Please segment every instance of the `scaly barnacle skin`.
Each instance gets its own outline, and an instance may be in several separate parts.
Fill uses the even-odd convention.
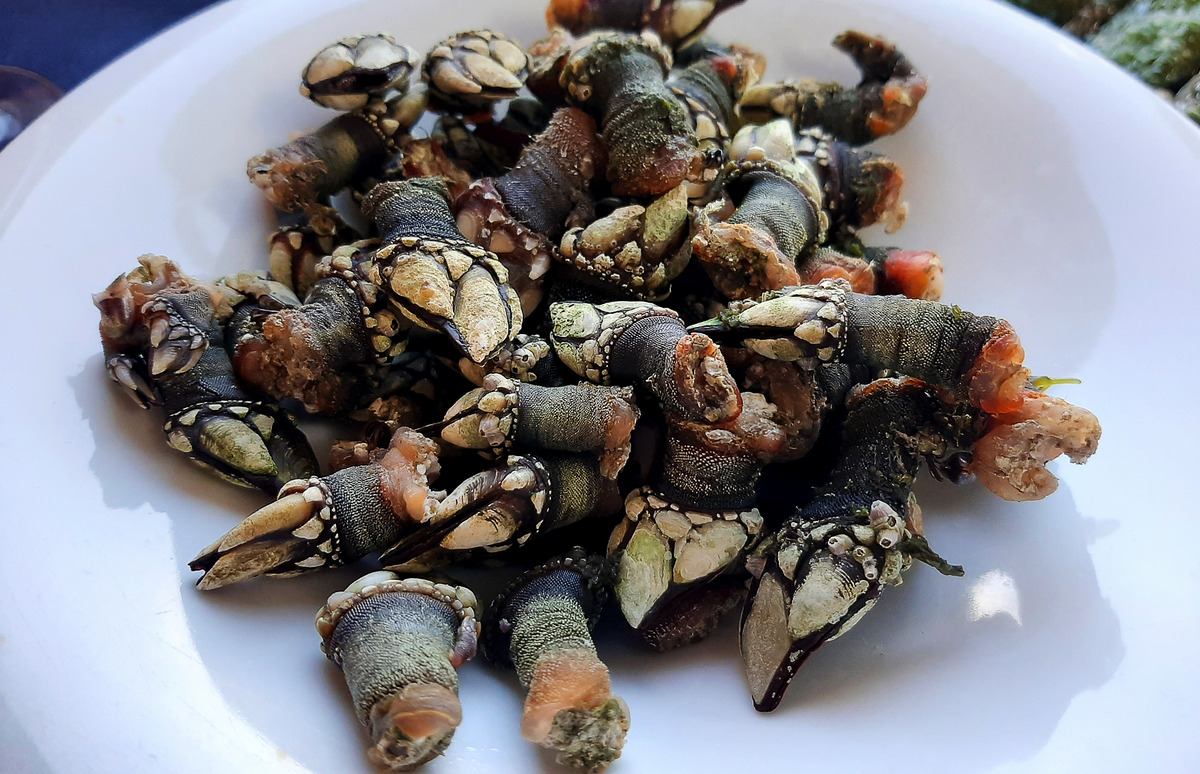
[[[460,447],[489,451],[500,456],[510,450],[588,451],[599,454],[601,471],[606,478],[615,479],[630,454],[630,437],[639,414],[630,388],[604,387],[586,383],[554,387],[524,384],[496,373],[485,377],[482,387],[468,392],[446,412],[447,425],[441,430],[442,440]]]
[[[421,76],[428,83],[434,107],[463,112],[476,111],[489,108],[496,101],[514,98],[523,85],[528,72],[528,60],[520,46],[500,33],[488,30],[479,30],[459,33],[439,42],[427,53]]]
[[[880,38],[849,30],[835,38],[834,44],[852,57],[862,72],[862,79],[856,87],[849,89],[835,82],[818,82],[810,79],[777,83],[760,83],[748,89],[739,104],[739,112],[748,123],[761,123],[777,116],[789,118],[797,130],[820,127],[841,140],[856,145],[863,145],[879,137],[897,132],[910,121],[927,89],[927,81],[892,44]]]
[[[901,226],[908,210],[900,198],[904,177],[898,165],[886,157],[832,140],[821,132],[806,132],[795,138],[787,119],[777,119],[760,126],[743,126],[730,145],[734,161],[726,168],[722,183],[737,209],[721,223],[727,205],[722,201],[711,202],[697,217],[692,248],[719,290],[732,299],[742,299],[802,282],[803,277],[845,276],[859,281],[855,289],[874,290],[859,277],[871,277],[869,268],[859,260],[858,272],[821,274],[821,266],[836,263],[856,264],[852,258],[837,255],[823,245],[831,226],[845,232],[883,222],[890,233]]]
[[[1024,351],[1010,323],[997,318],[972,314],[953,306],[896,296],[872,296],[850,292],[845,281],[836,280],[767,293],[760,300],[735,302],[722,316],[693,326],[689,329],[710,334],[723,342],[736,342],[768,358],[799,361],[810,366],[838,362],[901,373],[944,387],[988,413],[1001,414],[1017,410],[1025,399],[1024,387],[1031,373],[1023,365]]]
[[[669,414],[696,421],[717,422],[733,418],[741,411],[740,395],[719,350],[706,335],[690,335],[677,314],[671,310],[643,302],[613,302],[597,305],[573,302],[551,304],[551,342],[560,360],[581,377],[601,385],[619,384],[648,387]]]
[[[764,521],[755,505],[755,488],[765,463],[773,461],[786,444],[783,432],[775,421],[775,409],[757,393],[742,393],[744,409],[735,420],[716,425],[674,421],[668,425],[665,458],[652,484],[633,490],[625,501],[625,518],[616,526],[609,540],[608,554],[618,565],[616,596],[627,621],[657,649],[664,650],[702,638],[740,598],[741,582],[718,576],[738,573],[744,554],[756,544]]]
[[[404,427],[395,433],[386,453],[370,464],[344,468],[324,477],[298,479],[283,486],[276,501],[255,512],[193,559],[188,566],[203,573],[196,586],[205,591],[261,575],[286,576],[342,565],[385,548],[431,516],[436,503],[428,489],[439,473],[436,443]]]
[[[692,174],[699,174],[702,164],[695,135],[685,110],[663,82],[672,62],[670,53],[652,33],[637,35],[606,32],[591,35],[577,41],[563,67],[560,82],[570,102],[600,117],[601,136],[608,151],[607,177],[617,195],[660,195],[676,187]]]
[[[652,30],[669,46],[676,47],[685,45],[701,34],[716,15],[726,9],[739,4],[745,0],[634,0],[627,2],[613,2],[609,0],[551,0],[546,11],[547,22],[550,27],[563,26],[575,35],[582,35],[594,29],[608,28],[636,32]]]
[[[161,256],[143,255],[138,268],[118,278],[92,299],[101,313],[100,330],[108,373],[142,407],[160,403],[168,414],[164,427],[169,445],[229,482],[274,493],[283,481],[316,472],[317,466],[311,447],[290,416],[275,405],[252,398],[235,382],[232,363],[225,349],[222,322],[233,314],[230,296],[220,288],[200,284],[183,274],[173,262]]]
[[[485,656],[491,661],[513,664],[526,695],[521,726],[524,739],[559,752],[557,762],[590,772],[599,772],[620,755],[629,725],[629,712],[625,702],[613,693],[608,668],[599,660],[590,634],[607,599],[611,571],[601,556],[588,556],[582,548],[577,548],[523,574],[493,601],[486,616],[483,638]]]
[[[306,66],[301,77],[300,94],[320,105],[337,110],[347,111],[365,107],[373,96],[381,96],[390,91],[402,93],[407,92],[409,80],[418,62],[418,53],[407,46],[398,45],[389,34],[373,34],[346,37],[321,49]]]
[[[312,227],[322,234],[335,233],[341,224],[338,215],[328,204],[329,198],[381,166],[388,156],[397,152],[399,140],[424,112],[427,96],[425,90],[416,90],[411,94],[386,100],[376,99],[361,108],[338,116],[313,132],[251,158],[247,163],[247,175],[277,209],[286,212],[301,210],[309,217]]]
[[[476,596],[467,588],[419,578],[402,578],[391,572],[373,572],[354,582],[344,591],[332,594],[314,622],[322,640],[322,652],[342,669],[359,721],[368,729],[371,741],[367,756],[374,762],[394,770],[409,770],[443,753],[462,719],[462,709],[458,697],[457,667],[474,656],[479,632]]]
[[[467,239],[493,252],[509,270],[510,282],[521,298],[523,314],[529,316],[542,299],[541,279],[550,268],[555,252],[555,245],[569,222],[590,221],[592,214],[591,188],[596,174],[605,166],[605,152],[598,138],[594,120],[577,108],[562,108],[555,112],[548,127],[525,148],[515,167],[501,177],[476,180],[454,203],[458,227]]]
[[[935,415],[943,405],[934,390],[916,379],[881,380],[855,390],[848,401],[849,413],[843,427],[840,457],[830,479],[812,502],[800,509],[764,545],[756,558],[758,569],[741,618],[741,646],[749,686],[756,710],[773,711],[784,691],[806,658],[825,642],[846,632],[873,606],[884,586],[901,583],[901,574],[915,558],[928,562],[946,574],[962,575],[962,569],[948,565],[928,549],[917,523],[918,509],[910,491],[930,436],[938,437]]]
[[[533,537],[591,518],[607,518],[620,510],[621,498],[615,481],[605,476],[596,457],[588,454],[542,453],[536,456],[511,454],[498,466],[470,477],[443,498],[423,528],[403,538],[379,557],[384,565],[405,571],[440,566],[457,559],[496,553],[523,546]]]
[[[791,126],[779,119],[762,126],[748,126],[739,131],[731,146],[732,161],[724,173],[723,184],[737,208],[723,223],[718,220],[725,204],[719,200],[705,207],[696,218],[693,252],[717,287],[728,298],[743,299],[800,282],[794,265],[799,254],[823,240],[830,221],[824,210],[824,192],[813,160],[797,156]]]

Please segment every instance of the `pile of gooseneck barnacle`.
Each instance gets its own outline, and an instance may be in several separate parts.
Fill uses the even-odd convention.
[[[901,168],[863,145],[908,123],[927,87],[907,57],[881,38],[848,31],[834,41],[863,71],[856,87],[805,80],[762,84],[763,56],[703,35],[710,18],[737,0],[552,0],[549,36],[524,50],[497,31],[466,31],[440,42],[423,57],[383,33],[344,39],[320,51],[303,71],[301,93],[341,113],[317,130],[249,160],[248,171],[286,223],[270,239],[269,270],[199,282],[161,256],[148,256],[96,297],[108,372],[142,405],[162,405],[168,444],[225,479],[277,497],[200,553],[192,563],[204,591],[258,576],[290,576],[377,556],[384,568],[331,595],[316,619],[324,650],[343,670],[374,759],[398,769],[414,766],[444,751],[462,717],[456,671],[481,645],[490,660],[513,666],[527,694],[521,734],[584,770],[598,771],[620,754],[630,716],[592,642],[591,629],[609,597],[652,648],[668,649],[705,637],[721,615],[741,605],[741,643],[754,706],[770,711],[807,655],[854,624],[915,560],[961,574],[929,548],[911,486],[922,464],[940,478],[977,479],[1006,500],[1041,499],[1057,485],[1045,464],[1062,453],[1080,463],[1096,449],[1100,428],[1092,414],[1034,389],[1018,337],[1007,322],[940,304],[942,264],[934,252],[865,246],[856,233],[876,223],[893,232],[904,220]],[[439,574],[483,559],[532,565],[481,613],[474,593]],[[357,419],[362,435],[334,445],[324,475],[292,412]],[[350,227],[348,209],[360,209],[367,232]],[[348,191],[350,205],[334,208],[331,197]]]

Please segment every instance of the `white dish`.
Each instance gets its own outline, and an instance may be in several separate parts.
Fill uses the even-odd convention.
[[[634,716],[627,748],[612,772],[802,770],[830,766],[893,771],[1176,771],[1195,765],[1198,680],[1194,465],[1198,263],[1194,228],[1200,207],[1200,134],[1138,83],[1083,47],[999,3],[958,0],[753,0],[718,19],[717,36],[754,43],[770,55],[769,78],[803,74],[853,79],[853,68],[826,43],[844,27],[879,31],[897,41],[931,80],[931,92],[907,130],[879,145],[905,165],[911,217],[896,243],[939,250],[947,264],[946,300],[1014,322],[1035,372],[1080,377],[1084,383],[1059,393],[1097,413],[1106,428],[1098,455],[1084,468],[1061,466],[1062,488],[1042,503],[1003,504],[976,486],[921,485],[929,536],[936,550],[967,567],[966,579],[951,579],[919,566],[853,632],[811,658],[775,714],[751,710],[731,626],[700,645],[664,655],[648,654],[613,626],[599,645]],[[311,618],[327,594],[358,575],[360,568],[200,594],[185,561],[261,502],[205,476],[163,445],[156,416],[136,410],[104,377],[90,297],[144,252],[169,254],[199,276],[263,263],[269,211],[241,172],[246,158],[329,116],[296,95],[297,73],[314,50],[340,35],[382,29],[419,48],[458,28],[494,26],[527,43],[540,36],[543,2],[256,2],[235,0],[204,13],[137,49],[75,91],[0,155],[0,246],[10,287],[3,309],[4,417],[0,424],[5,546],[0,564],[0,771],[17,772],[370,771],[341,677],[319,652]],[[520,697],[512,677],[476,663],[461,671],[464,722],[448,752],[428,772],[522,772],[553,765],[518,737]]]

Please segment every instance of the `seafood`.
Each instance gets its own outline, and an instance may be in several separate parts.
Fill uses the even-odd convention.
[[[361,35],[345,38],[321,50],[308,64],[301,75],[300,93],[320,105],[333,109],[347,111],[365,107],[372,97],[381,96],[390,91],[407,92],[410,77],[414,71],[418,55],[413,49],[397,44],[390,35]]]
[[[601,771],[620,755],[630,723],[629,709],[621,698],[612,693],[610,670],[599,660],[591,634],[608,596],[609,570],[601,556],[588,556],[582,548],[576,548],[521,575],[491,603],[486,619],[483,638],[484,654],[489,660],[513,665],[526,692],[521,728],[524,739],[558,751],[557,761],[589,772]]]
[[[551,340],[556,355],[576,374],[596,384],[637,384],[646,386],[666,410],[676,416],[709,422],[734,418],[741,410],[741,397],[719,350],[705,334],[689,333],[675,311],[644,302],[614,302],[606,304],[562,303],[551,305],[550,316],[552,321]]]
[[[760,80],[766,65],[765,57],[741,45],[722,46],[714,42],[703,39],[676,54],[676,68],[667,80],[667,86],[679,99],[688,112],[705,165],[700,183],[689,183],[689,196],[693,198],[706,196],[726,157],[725,150],[737,125],[736,105],[748,87]]]
[[[962,568],[950,566],[928,550],[915,515],[920,512],[910,491],[921,459],[922,434],[937,433],[934,416],[941,404],[935,392],[916,379],[882,380],[856,389],[848,400],[850,411],[842,431],[841,457],[824,488],[765,542],[741,621],[741,647],[754,707],[762,712],[774,709],[802,663],[815,649],[849,630],[874,604],[885,585],[897,585],[914,558],[927,561],[948,574],[962,575]]]
[[[541,453],[537,455],[508,454],[498,466],[469,477],[439,502],[426,527],[402,539],[379,556],[382,564],[404,571],[421,571],[475,556],[488,556],[523,546],[533,538],[586,520],[610,517],[619,511],[621,500],[617,482],[604,475],[599,459],[590,455]]]
[[[741,606],[738,635],[754,707],[772,710],[807,656],[854,625],[915,560],[961,575],[930,548],[911,486],[921,466],[944,482],[978,481],[1003,499],[1036,500],[1054,492],[1053,459],[1083,462],[1097,450],[1101,429],[1092,413],[1039,390],[1010,323],[941,303],[943,264],[936,252],[869,245],[859,232],[879,224],[890,234],[905,222],[904,172],[895,161],[861,145],[907,125],[926,90],[925,79],[891,43],[853,31],[835,39],[864,72],[856,88],[808,81],[762,84],[763,56],[703,35],[711,18],[737,0],[551,1],[548,36],[527,51],[495,30],[461,31],[419,57],[384,33],[343,38],[318,52],[302,73],[302,94],[342,113],[315,131],[249,160],[248,173],[281,215],[267,255],[271,276],[249,271],[199,283],[166,258],[148,255],[96,297],[107,371],[141,405],[164,405],[168,443],[230,480],[274,495],[190,562],[200,591],[376,560],[385,568],[332,595],[316,619],[325,653],[342,668],[374,761],[409,769],[442,753],[462,718],[456,669],[475,653],[476,596],[465,588],[412,575],[473,563],[485,575],[501,564],[520,564],[521,574],[490,606],[483,643],[490,660],[512,664],[525,694],[522,735],[576,768],[599,772],[621,754],[631,718],[596,650],[591,630],[611,594],[627,624],[654,650],[673,649],[713,635],[721,618]],[[323,470],[287,409],[342,423]]]
[[[316,269],[320,278],[303,305],[272,316],[263,323],[261,337],[241,344],[239,350],[253,350],[239,376],[269,395],[301,400],[309,411],[340,411],[352,404],[353,381],[345,368],[372,363],[381,365],[405,351],[409,334],[414,327],[443,332],[476,364],[492,356],[519,331],[522,319],[519,300],[507,281],[507,271],[494,255],[466,241],[455,227],[444,182],[432,177],[410,181],[380,183],[362,202],[383,238],[375,250],[362,243],[338,251]]]
[[[108,373],[144,409],[151,404],[162,405],[168,415],[164,428],[168,445],[227,481],[273,493],[284,481],[315,472],[316,462],[312,449],[289,415],[274,404],[250,397],[233,379],[233,365],[225,348],[220,319],[234,315],[233,303],[218,287],[201,284],[183,274],[173,262],[161,256],[141,255],[138,268],[117,278],[93,299],[101,314],[100,330]]]
[[[586,383],[553,387],[519,383],[496,373],[485,377],[482,387],[467,393],[447,411],[447,424],[441,431],[442,439],[459,447],[504,452],[514,447],[558,451],[591,451],[599,454],[602,473],[614,479],[630,455],[630,437],[639,414],[630,388],[602,387]]]
[[[422,69],[422,78],[428,83],[432,100],[438,106],[451,111],[470,112],[488,108],[493,102],[515,98],[523,85],[527,70],[527,58],[521,47],[501,34],[486,29],[460,33],[438,43],[426,55]]]
[[[660,301],[670,293],[670,283],[686,268],[692,253],[686,182],[645,205],[633,204],[622,207],[584,227],[576,226],[564,234],[557,254],[575,282],[634,298]]]
[[[713,18],[722,11],[739,4],[742,0],[637,0],[633,2],[607,2],[603,0],[551,0],[546,13],[548,23],[551,27],[562,26],[577,36],[598,28],[609,28],[637,32],[648,30],[655,32],[663,41],[672,46],[684,45],[702,33]]]
[[[732,141],[733,162],[725,169],[722,185],[737,208],[726,216],[727,202],[716,201],[706,206],[696,221],[693,250],[719,291],[736,300],[800,283],[801,273],[813,277],[822,276],[818,267],[837,261],[824,246],[830,228],[853,231],[883,221],[890,233],[901,226],[908,208],[899,199],[904,178],[896,163],[880,155],[851,147],[811,132],[796,137],[785,119],[777,119],[760,126],[745,126]]]
[[[417,433],[403,428],[395,433],[387,450],[378,460],[344,468],[324,477],[313,476],[288,482],[281,488],[276,501],[260,509],[200,553],[188,566],[203,573],[197,583],[199,589],[212,589],[260,575],[287,576],[345,564],[390,546],[406,531],[429,518],[435,502],[430,496],[429,486],[439,473],[436,444]]]
[[[600,144],[593,119],[576,108],[562,108],[554,113],[546,130],[526,147],[514,168],[501,177],[477,179],[455,202],[457,225],[467,239],[494,252],[508,270],[512,284],[520,299],[523,315],[531,315],[543,299],[542,278],[550,268],[555,256],[555,243],[570,222],[591,220],[593,204],[590,192],[594,176],[604,165],[605,152]]]
[[[330,234],[345,226],[338,213],[329,203],[332,196],[366,175],[399,149],[397,142],[416,122],[426,107],[427,93],[423,90],[416,90],[403,96],[372,100],[367,105],[336,117],[315,131],[251,158],[247,163],[246,174],[277,209],[286,212],[303,211],[318,234]]]
[[[345,591],[333,593],[316,616],[316,628],[322,639],[322,652],[342,669],[360,723],[367,727],[372,743],[367,754],[373,761],[394,770],[408,770],[443,753],[462,719],[462,708],[458,696],[457,669],[475,655],[479,631],[476,596],[467,588],[414,577],[401,579],[393,572],[373,572],[352,583]]]
[[[668,89],[665,80],[673,61],[670,53],[653,32],[640,35],[611,32],[597,32],[576,41],[563,65],[559,81],[570,102],[598,116],[601,128],[601,137],[608,151],[607,178],[615,195],[662,195],[699,172],[702,162],[695,133],[683,107]]]
[[[851,56],[862,73],[862,79],[856,87],[849,89],[836,82],[819,82],[811,79],[758,84],[747,90],[739,104],[739,110],[746,121],[762,122],[778,116],[789,118],[797,129],[820,128],[851,144],[861,145],[904,128],[914,115],[928,88],[927,81],[904,55],[885,39],[849,30],[835,38],[832,44]]]
[[[712,334],[725,343],[735,341],[768,358],[798,361],[809,366],[839,362],[902,373],[948,388],[980,409],[999,415],[1019,409],[1026,396],[1024,387],[1032,374],[1023,364],[1024,350],[1009,322],[992,317],[975,315],[949,305],[895,296],[875,296],[853,293],[845,281],[837,280],[765,294],[761,300],[733,303],[725,315],[693,326],[689,330]]]
[[[741,581],[711,583],[718,576],[740,570],[741,560],[757,541],[764,521],[755,504],[755,489],[764,463],[771,461],[784,445],[783,433],[774,420],[774,409],[759,394],[743,392],[743,409],[735,419],[718,424],[679,422],[668,429],[666,455],[657,478],[651,484],[632,491],[625,501],[625,516],[609,538],[608,553],[619,565],[615,592],[625,619],[660,651],[705,636],[721,614],[741,600]]]

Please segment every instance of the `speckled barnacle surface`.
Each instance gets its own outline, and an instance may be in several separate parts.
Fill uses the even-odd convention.
[[[371,30],[297,57],[301,94],[338,113],[319,128],[251,158],[246,171],[280,216],[263,257],[266,268],[201,282],[164,257],[147,255],[96,296],[106,372],[123,393],[159,415],[168,446],[223,479],[275,497],[202,550],[190,563],[202,592],[372,560],[386,568],[332,594],[316,619],[324,651],[342,670],[373,761],[404,771],[442,754],[466,712],[456,687],[480,633],[474,592],[448,579],[463,565],[481,566],[480,596],[496,593],[482,635],[490,658],[514,669],[526,704],[512,728],[577,769],[598,772],[619,756],[637,710],[616,696],[591,628],[609,598],[650,649],[674,649],[719,633],[718,621],[740,608],[738,631],[749,694],[757,710],[773,710],[811,653],[853,627],[918,562],[952,575],[962,571],[934,551],[939,525],[925,524],[911,487],[923,467],[940,480],[980,483],[1005,500],[1037,500],[1055,491],[1054,458],[1083,462],[1097,449],[1101,427],[1093,414],[1043,390],[1010,323],[941,302],[943,262],[932,250],[874,244],[872,234],[899,230],[907,216],[900,165],[866,145],[911,123],[928,85],[915,64],[887,39],[848,31],[834,41],[862,70],[856,86],[802,79],[761,83],[765,60],[751,45],[723,41],[714,19],[737,0],[551,0],[548,36],[525,49],[498,30],[451,31],[423,55],[388,33]],[[340,436],[322,467],[304,431],[313,417],[339,419]],[[506,591],[485,578],[499,563],[520,572]]]

